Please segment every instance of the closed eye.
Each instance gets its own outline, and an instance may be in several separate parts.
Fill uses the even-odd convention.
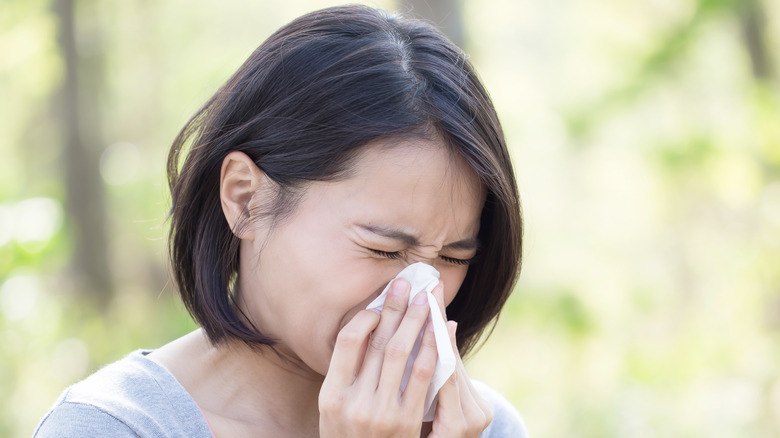
[[[465,266],[475,262],[476,256],[468,259],[460,259],[441,255],[440,258],[445,262],[457,265],[461,265]],[[379,250],[368,248],[371,252],[378,255],[393,260],[400,259],[404,256],[400,251],[396,251],[392,252]]]
[[[472,263],[476,258],[477,257],[473,257],[469,259],[461,259],[444,256],[440,256],[440,258],[446,262],[455,264],[460,265],[468,265]]]
[[[400,259],[402,256],[401,252],[399,251],[392,252],[384,251],[368,248],[370,251],[376,254],[389,259]]]

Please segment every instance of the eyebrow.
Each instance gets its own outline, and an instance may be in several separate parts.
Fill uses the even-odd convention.
[[[398,240],[404,243],[408,246],[419,246],[420,244],[419,239],[412,235],[400,229],[375,225],[361,225],[359,227],[369,232],[391,239]],[[442,249],[467,250],[477,250],[479,247],[479,240],[475,237],[470,237],[444,245]]]

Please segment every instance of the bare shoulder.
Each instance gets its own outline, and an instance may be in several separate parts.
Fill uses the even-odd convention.
[[[178,381],[187,380],[188,371],[193,364],[193,358],[204,356],[208,351],[209,345],[205,335],[200,328],[188,334],[176,339],[165,345],[150,352],[146,357],[166,368]]]

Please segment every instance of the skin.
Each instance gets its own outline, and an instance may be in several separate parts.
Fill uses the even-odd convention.
[[[250,214],[264,207],[277,188],[244,153],[232,152],[223,161],[220,189],[223,211],[230,227],[241,240],[238,285],[240,307],[249,322],[277,340],[276,349],[253,350],[235,340],[213,346],[200,329],[155,351],[149,357],[166,367],[193,396],[217,436],[379,436],[477,436],[492,419],[492,409],[476,394],[459,360],[455,373],[440,391],[436,419],[431,423],[422,424],[424,396],[435,366],[436,352],[432,332],[427,330],[406,391],[399,397],[400,380],[412,345],[426,323],[428,306],[413,304],[407,309],[409,286],[405,280],[395,281],[381,314],[364,309],[407,264],[423,261],[441,272],[441,283],[434,291],[442,311],[455,296],[468,270],[464,262],[476,254],[476,238],[485,195],[479,180],[463,159],[452,154],[440,140],[381,140],[366,146],[354,163],[350,177],[342,181],[310,183],[292,215],[273,227]],[[454,322],[447,323],[456,355]]]

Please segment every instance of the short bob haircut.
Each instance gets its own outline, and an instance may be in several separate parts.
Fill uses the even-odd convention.
[[[522,218],[516,182],[502,130],[491,101],[463,52],[431,25],[421,21],[401,18],[362,5],[328,8],[302,16],[271,35],[188,122],[171,145],[167,166],[172,202],[169,244],[174,276],[184,305],[214,345],[231,338],[241,340],[251,346],[274,345],[274,340],[262,333],[262,327],[249,327],[237,306],[235,284],[239,262],[239,240],[231,231],[221,209],[219,189],[221,163],[230,151],[244,151],[277,186],[276,198],[267,201],[268,211],[253,212],[277,223],[290,214],[309,182],[344,180],[362,147],[377,139],[441,138],[450,149],[464,158],[479,177],[488,194],[481,216],[479,252],[453,302],[447,307],[448,318],[458,321],[457,343],[462,355],[469,353],[485,330],[491,330],[519,274],[522,249]]]

